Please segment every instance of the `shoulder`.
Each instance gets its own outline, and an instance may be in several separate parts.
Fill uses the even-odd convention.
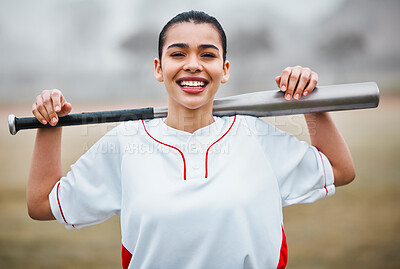
[[[277,128],[273,125],[269,123],[264,120],[257,117],[242,115],[237,115],[236,118],[236,124],[238,129],[243,130],[244,130],[258,136],[272,135],[277,134],[282,134],[282,131]]]
[[[120,123],[119,124],[108,131],[99,139],[97,143],[119,143],[127,139],[131,139],[139,134],[142,125],[141,121],[128,121]]]
[[[241,135],[245,139],[252,139],[257,140],[259,144],[268,152],[276,150],[287,149],[287,150],[292,149],[297,150],[299,146],[302,147],[307,143],[299,140],[292,134],[285,131],[281,130],[274,125],[262,119],[256,117],[248,116],[237,116],[236,120],[237,122],[237,134]]]
[[[123,153],[123,150],[131,145],[136,145],[142,142],[143,137],[146,137],[144,129],[144,125],[142,121],[138,120],[139,121],[128,121],[120,123],[107,132],[99,139],[92,145],[84,151],[88,154],[93,153],[97,153],[100,151],[103,153]]]
[[[128,121],[120,123],[105,134],[104,137],[113,137],[130,136],[134,136],[140,134],[146,126],[149,127],[153,127],[158,125],[159,119],[153,119],[151,120],[146,120],[143,122],[142,120]]]

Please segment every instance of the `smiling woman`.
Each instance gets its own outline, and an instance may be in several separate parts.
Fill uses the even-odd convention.
[[[159,82],[163,82],[168,95],[168,114],[166,118],[121,124],[102,138],[76,162],[66,176],[61,175],[61,128],[38,129],[27,193],[28,209],[31,217],[37,219],[56,219],[68,228],[79,228],[101,222],[116,214],[121,218],[123,268],[228,268],[233,269],[256,268],[285,268],[287,261],[287,248],[283,222],[282,206],[311,202],[333,194],[336,186],[350,183],[354,177],[353,161],[346,144],[328,113],[315,113],[306,116],[312,144],[301,142],[294,137],[257,118],[245,116],[213,117],[212,108],[215,95],[221,84],[228,82],[230,62],[226,60],[226,36],[216,19],[203,12],[189,11],[175,16],[160,32],[159,57],[154,60],[154,76]],[[274,79],[289,101],[294,102],[312,92],[319,77],[307,67],[287,67]],[[56,125],[59,116],[69,114],[71,107],[59,90],[44,90],[31,107],[37,119],[45,124]],[[155,150],[139,152],[126,151],[132,145]],[[119,150],[99,152],[103,144]],[[213,150],[219,146],[230,150]]]
[[[212,114],[213,99],[221,83],[227,82],[229,78],[229,62],[223,59],[223,49],[220,35],[214,25],[205,23],[184,22],[186,23],[177,23],[169,27],[165,37],[164,45],[161,50],[161,57],[155,59],[154,63],[155,67],[155,76],[158,81],[163,82],[168,94],[168,115],[166,122],[169,126],[186,131],[191,132],[208,125],[214,121]],[[188,117],[202,119],[198,122],[193,122],[193,126],[188,126],[186,123],[181,121],[179,115],[185,115]]]

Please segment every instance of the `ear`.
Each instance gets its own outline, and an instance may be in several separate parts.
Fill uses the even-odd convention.
[[[162,82],[163,82],[163,75],[161,67],[161,61],[157,58],[155,58],[154,61],[154,75],[157,80],[157,81]]]
[[[230,66],[230,62],[229,61],[225,61],[223,68],[223,76],[221,80],[221,83],[226,83],[229,79],[230,75],[229,70]]]

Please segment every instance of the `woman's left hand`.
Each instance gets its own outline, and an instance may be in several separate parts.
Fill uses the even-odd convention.
[[[276,77],[275,80],[278,86],[282,92],[285,92],[285,98],[288,102],[292,99],[299,100],[302,95],[306,96],[312,92],[316,86],[318,81],[318,74],[307,68],[299,66],[293,67],[288,67],[283,70],[281,75]]]

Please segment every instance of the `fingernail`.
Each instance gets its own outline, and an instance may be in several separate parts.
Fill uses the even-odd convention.
[[[299,100],[300,96],[298,93],[296,95],[295,93],[294,99]]]
[[[52,123],[54,124],[58,121],[57,120],[54,116],[52,119]]]
[[[307,96],[308,95],[308,91],[304,91],[303,94],[305,96]]]
[[[47,121],[45,120],[40,121],[45,125],[46,123],[47,125]]]
[[[281,91],[284,92],[286,91],[286,88],[284,84],[281,88]]]
[[[290,94],[286,94],[285,98],[288,102],[289,100],[290,102],[291,98]]]
[[[59,105],[58,107],[57,105],[55,108],[56,111],[59,111],[60,109]]]

